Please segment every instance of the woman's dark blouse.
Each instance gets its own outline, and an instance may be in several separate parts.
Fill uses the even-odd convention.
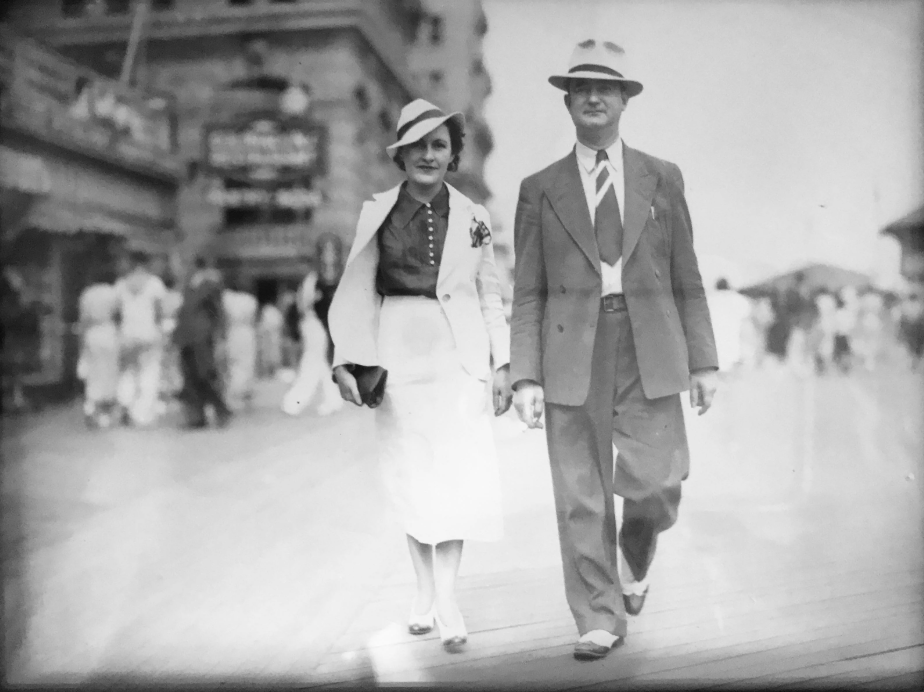
[[[377,291],[384,296],[420,296],[436,298],[436,284],[448,225],[449,205],[449,193],[445,184],[428,205],[415,200],[407,191],[405,183],[401,188],[395,205],[381,227],[377,235],[380,254],[376,282]]]

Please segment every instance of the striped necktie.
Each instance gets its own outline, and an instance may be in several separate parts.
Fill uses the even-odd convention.
[[[596,205],[594,226],[601,260],[610,265],[615,265],[621,255],[623,229],[617,197],[615,191],[615,183],[611,174],[611,167],[607,165],[608,157],[605,150],[598,150],[596,160]]]

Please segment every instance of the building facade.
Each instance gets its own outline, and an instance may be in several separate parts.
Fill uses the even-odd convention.
[[[119,73],[131,46],[133,29],[139,38],[133,78],[143,86],[173,93],[178,107],[178,149],[186,170],[178,201],[181,255],[188,258],[201,251],[214,254],[231,282],[256,293],[262,302],[275,300],[282,291],[295,287],[304,274],[306,258],[318,255],[319,243],[332,242],[348,248],[362,200],[400,180],[400,174],[383,149],[392,140],[398,111],[417,93],[406,62],[406,47],[413,40],[422,11],[418,0],[249,0],[198,0],[138,2],[36,0],[19,4],[10,19],[79,61],[112,75]]]
[[[491,194],[484,181],[484,165],[494,146],[490,130],[483,116],[484,103],[491,91],[491,81],[483,62],[482,42],[487,29],[487,20],[480,1],[436,0],[423,0],[423,14],[412,46],[408,55],[409,65],[418,88],[424,97],[448,111],[462,111],[466,117],[466,132],[465,147],[458,171],[448,180],[480,204],[488,202]]]
[[[465,147],[458,172],[446,177],[450,182],[476,201],[486,205],[491,212],[492,193],[485,181],[485,164],[494,147],[493,135],[484,115],[484,106],[492,91],[492,81],[483,61],[483,40],[488,30],[488,21],[481,2],[477,0],[422,0],[423,12],[413,46],[409,52],[409,63],[416,85],[424,97],[447,110],[464,112],[466,119],[466,134]],[[512,298],[513,264],[513,238],[498,222],[497,215],[492,214],[495,256],[503,277],[502,286],[505,303],[509,309]]]
[[[0,23],[0,115],[4,124],[0,140],[0,193],[2,197],[2,229],[0,233],[5,289],[10,295],[4,296],[5,357],[16,351],[18,363],[5,362],[5,367],[15,366],[25,385],[54,387],[68,391],[74,388],[77,353],[77,298],[98,265],[113,269],[129,249],[146,249],[163,268],[175,243],[176,196],[182,168],[176,155],[176,115],[169,97],[129,88],[68,59],[42,43],[24,37]]]

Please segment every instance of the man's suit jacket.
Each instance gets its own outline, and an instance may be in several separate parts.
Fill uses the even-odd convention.
[[[589,390],[591,361],[600,306],[602,284],[599,253],[574,150],[564,158],[522,181],[515,222],[515,283],[511,327],[511,382],[529,379],[542,384],[547,403],[582,406]],[[718,366],[709,312],[693,246],[691,221],[683,192],[683,180],[678,166],[624,146],[625,195],[622,282],[635,344],[643,391],[649,400],[688,390],[690,370]]]
[[[505,318],[493,248],[489,241],[474,248],[470,230],[474,219],[490,227],[487,211],[448,184],[450,215],[437,283],[437,297],[450,325],[463,366],[470,375],[486,381],[489,377],[491,357],[496,368],[509,362],[509,328]],[[379,251],[376,234],[398,199],[400,185],[375,196],[363,205],[358,222],[354,241],[328,314],[329,326],[334,348],[334,365],[349,363],[378,366],[377,335],[382,296],[375,290]]]

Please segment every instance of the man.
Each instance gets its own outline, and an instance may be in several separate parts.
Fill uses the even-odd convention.
[[[709,408],[716,388],[717,357],[707,303],[693,247],[691,224],[678,167],[622,145],[618,123],[629,99],[642,91],[642,84],[626,77],[624,50],[612,43],[588,40],[576,46],[567,74],[550,77],[550,84],[566,92],[564,100],[576,128],[577,146],[563,159],[522,181],[515,223],[515,283],[512,316],[511,373],[517,410],[527,426],[541,428],[544,411],[567,598],[581,635],[573,654],[579,659],[601,658],[622,642],[627,630],[626,615],[640,612],[648,589],[647,575],[659,533],[676,522],[681,482],[688,475],[689,457],[679,392],[691,389],[691,403],[702,414]],[[622,526],[617,536],[613,492],[623,497]]]
[[[223,398],[216,352],[226,333],[226,322],[222,300],[223,287],[220,275],[203,257],[196,257],[195,268],[186,285],[174,332],[174,341],[180,351],[180,366],[183,378],[183,387],[180,397],[185,404],[187,415],[186,425],[190,428],[204,428],[207,424],[205,405],[213,405],[217,424],[222,427],[228,423],[231,413]]]
[[[149,270],[149,255],[144,250],[133,250],[129,256],[130,270],[115,285],[120,320],[119,335],[121,354],[121,371],[118,387],[118,400],[121,406],[123,423],[147,425],[153,422],[157,415],[163,345],[163,332],[161,322],[163,315],[163,301],[166,295],[166,288],[161,279]]]

